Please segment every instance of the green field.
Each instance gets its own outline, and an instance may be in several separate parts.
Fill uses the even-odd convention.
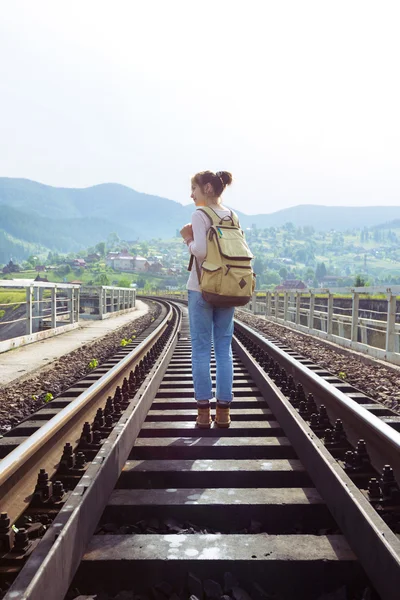
[[[6,313],[6,309],[16,310],[26,299],[26,293],[25,289],[2,288],[4,289],[0,289],[0,319],[2,319]]]

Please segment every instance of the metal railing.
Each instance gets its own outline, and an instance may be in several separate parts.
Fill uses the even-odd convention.
[[[81,288],[80,301],[80,317],[88,319],[105,319],[117,312],[121,312],[135,308],[136,302],[136,293],[135,289],[109,286],[85,286]]]
[[[0,302],[1,318],[0,325],[2,329],[8,325],[9,330],[16,328],[20,335],[29,335],[42,330],[76,323],[78,319],[79,295],[79,285],[42,282],[32,282],[24,280],[14,281],[1,280],[0,285]]]
[[[400,311],[396,300],[400,293],[400,286],[393,286],[389,288],[375,287],[296,290],[266,292],[259,294],[255,293],[245,309],[256,315],[263,316],[270,320],[325,339],[366,354],[400,365]]]
[[[136,293],[134,289],[126,288],[117,288],[109,286],[82,286],[75,284],[41,282],[22,280],[0,280],[0,353],[57,334],[62,333],[77,327],[80,318],[99,319],[107,318],[113,314],[124,312],[135,308]]]

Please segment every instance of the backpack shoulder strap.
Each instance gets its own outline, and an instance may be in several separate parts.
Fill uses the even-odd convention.
[[[211,226],[214,225],[218,225],[219,223],[220,218],[211,208],[207,207],[203,207],[198,209],[196,209],[207,215],[208,218]]]
[[[240,227],[240,222],[238,217],[236,213],[231,209],[231,215],[234,221],[234,223],[239,229]]]
[[[215,226],[222,225],[222,223],[230,221],[232,225],[240,228],[239,220],[236,214],[233,210],[229,209],[231,214],[228,216],[221,217],[210,207],[206,206],[198,209],[207,215],[210,221],[210,224]]]

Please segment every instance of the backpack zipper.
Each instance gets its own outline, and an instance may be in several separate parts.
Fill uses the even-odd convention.
[[[227,270],[225,274],[226,275],[228,274],[230,269],[233,268],[251,269],[253,268],[250,266],[236,265],[232,265],[228,264],[224,266],[226,266]]]
[[[217,231],[211,227],[210,230],[209,237],[210,242],[215,234],[216,240],[219,248],[220,254],[226,258],[229,258],[235,260],[253,260],[248,257],[235,257],[229,256],[223,253],[219,242],[219,237]],[[231,229],[231,227],[223,227],[221,228]],[[248,267],[243,267],[246,268]]]

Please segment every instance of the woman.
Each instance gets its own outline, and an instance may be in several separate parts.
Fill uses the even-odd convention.
[[[213,341],[216,364],[216,413],[215,424],[219,427],[230,427],[230,404],[233,398],[233,364],[231,344],[233,332],[234,307],[214,307],[203,299],[196,268],[192,268],[187,284],[189,317],[192,351],[192,368],[195,396],[199,413],[196,420],[197,427],[209,428],[212,422],[209,402],[213,400],[212,384],[210,368],[212,340]],[[197,208],[208,206],[221,217],[229,216],[232,212],[222,205],[221,195],[225,188],[232,183],[232,176],[229,172],[221,171],[214,174],[210,171],[204,171],[196,174],[191,180],[192,198]],[[198,265],[202,264],[206,255],[206,238],[210,225],[208,216],[200,210],[196,210],[192,215],[191,223],[184,226],[180,232],[191,254],[196,258]]]

